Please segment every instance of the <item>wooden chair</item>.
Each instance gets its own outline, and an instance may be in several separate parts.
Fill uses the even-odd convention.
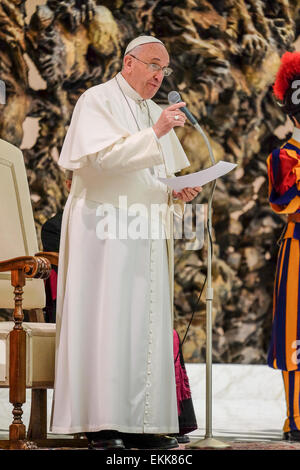
[[[50,275],[51,265],[58,265],[58,253],[38,252],[38,246],[28,184],[22,152],[14,146],[0,139],[0,308],[13,308],[13,322],[0,322],[0,335],[6,343],[7,349],[6,365],[7,373],[0,380],[0,386],[9,387],[9,400],[13,407],[13,420],[9,430],[9,440],[0,440],[0,448],[15,449],[35,448],[36,446],[51,447],[66,445],[84,447],[84,440],[66,439],[65,442],[46,439],[46,424],[47,420],[46,395],[47,388],[53,388],[55,347],[55,325],[43,323],[24,323],[23,310],[41,309],[45,306],[45,295],[44,280]],[[30,428],[26,436],[26,428],[22,420],[22,406],[26,400],[26,387],[32,388],[32,402]],[[39,336],[39,341],[29,341],[32,336]],[[38,361],[35,348],[39,343]],[[35,439],[35,444],[28,440]],[[52,342],[49,347],[49,337]],[[40,362],[43,355],[44,361]]]

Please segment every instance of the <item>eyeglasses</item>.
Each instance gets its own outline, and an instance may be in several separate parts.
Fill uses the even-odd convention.
[[[168,67],[161,67],[160,65],[153,63],[149,63],[145,62],[131,54],[129,54],[130,56],[143,63],[146,65],[147,65],[148,69],[152,71],[153,72],[157,72],[162,71],[164,76],[166,77],[171,75],[173,71],[172,68]]]

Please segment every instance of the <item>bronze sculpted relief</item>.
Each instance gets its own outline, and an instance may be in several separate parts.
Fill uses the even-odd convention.
[[[271,213],[267,200],[267,181],[266,158],[271,148],[282,143],[284,139],[274,141],[273,132],[286,121],[272,95],[271,89],[282,52],[293,49],[298,33],[300,0],[153,0],[67,1],[49,0],[38,6],[30,19],[27,15],[28,2],[21,0],[0,0],[0,79],[6,84],[6,105],[0,104],[0,137],[18,146],[22,144],[24,120],[29,117],[37,120],[39,132],[33,147],[24,149],[37,229],[64,205],[67,195],[57,160],[75,102],[85,89],[110,79],[120,70],[125,43],[139,34],[152,34],[163,40],[168,47],[174,74],[166,78],[156,100],[166,104],[168,91],[177,89],[210,137],[216,158],[238,163],[239,169],[218,183],[214,205],[214,229],[215,259],[213,277],[215,292],[214,308],[215,322],[215,360],[225,362],[265,362],[268,332],[270,327],[273,274],[275,267],[276,241],[283,225],[283,218]],[[204,278],[206,257],[204,248],[201,252],[186,252],[177,240],[175,299],[178,331],[184,332],[189,315]],[[189,125],[178,134],[191,162],[190,172],[209,166],[208,153],[200,137]],[[205,305],[203,295],[184,350],[187,361],[203,360]],[[28,56],[46,86],[35,90],[30,82]],[[205,188],[197,202],[205,202],[207,193]]]

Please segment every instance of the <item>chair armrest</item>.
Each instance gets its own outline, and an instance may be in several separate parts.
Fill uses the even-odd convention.
[[[55,252],[39,252],[34,255],[36,256],[43,257],[49,260],[49,262],[53,265],[57,266],[58,264],[58,258],[59,254]]]
[[[28,256],[18,257],[6,260],[0,262],[0,272],[13,271],[22,271],[26,277],[35,278],[48,279],[51,270],[50,259],[45,256],[40,256],[43,254],[38,254],[38,256]],[[54,256],[53,261],[57,258]]]
[[[18,257],[6,260],[1,261],[0,264],[0,272],[10,271],[12,270],[19,269],[23,269],[29,265],[29,266],[33,264],[34,262],[34,257],[30,256],[25,256],[21,257]]]

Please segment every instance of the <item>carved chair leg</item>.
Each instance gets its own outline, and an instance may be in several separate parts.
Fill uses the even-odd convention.
[[[26,400],[26,333],[22,326],[23,317],[22,302],[23,288],[25,284],[25,276],[23,270],[19,269],[11,272],[11,282],[14,287],[15,301],[15,306],[13,315],[15,323],[14,329],[10,333],[9,387],[9,400],[13,405],[13,421],[9,429],[9,435],[10,441],[17,441],[24,440],[26,435],[26,428],[22,421],[22,416],[23,412],[22,407]]]
[[[31,394],[31,409],[30,420],[27,435],[28,439],[47,439],[47,389],[32,389]]]

